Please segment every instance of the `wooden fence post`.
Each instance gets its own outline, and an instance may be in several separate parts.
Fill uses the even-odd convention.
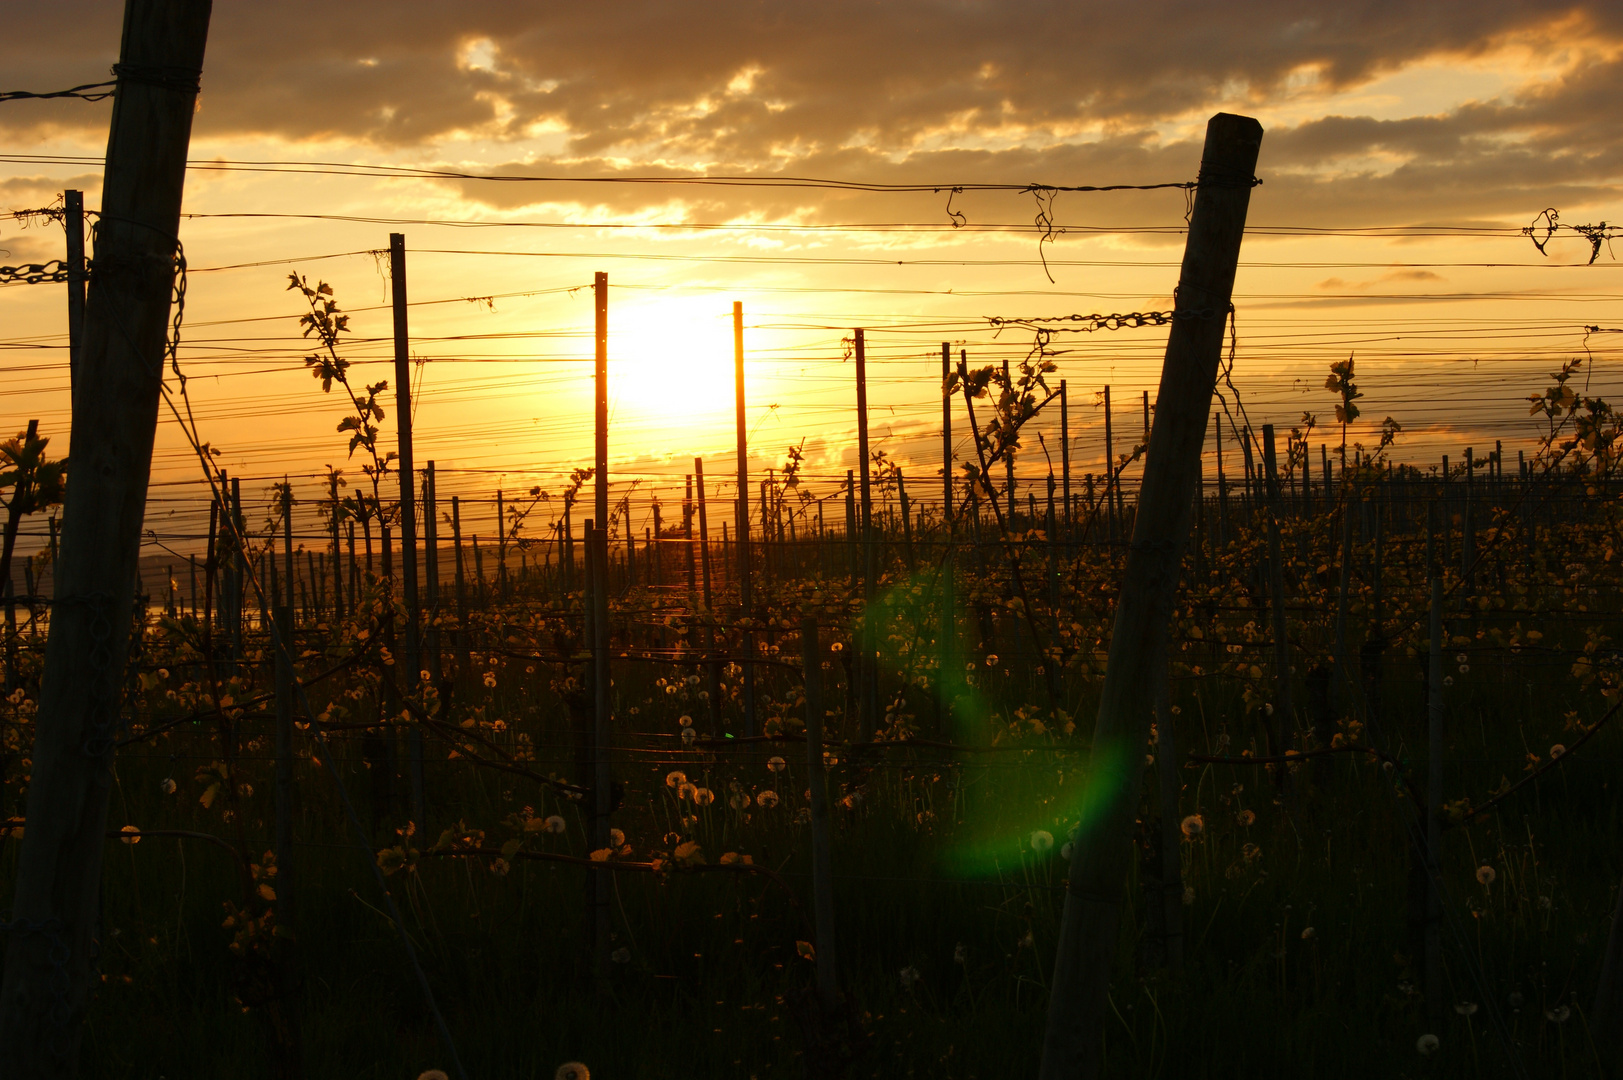
[[[607,592],[607,531],[600,527],[588,526],[586,532],[588,599],[591,610],[589,647],[591,651],[594,700],[593,757],[593,850],[611,849],[610,818],[613,809],[612,773],[609,752],[612,736],[609,658],[609,636]],[[593,931],[595,980],[600,996],[607,994],[610,945],[610,908],[613,885],[612,873],[604,870],[593,874]]]
[[[1066,380],[1061,379],[1059,386],[1059,397],[1061,428],[1061,485],[1063,530],[1065,539],[1070,541],[1073,522],[1071,491],[1070,435],[1068,417],[1068,393]]]
[[[406,609],[404,668],[399,691],[410,698],[418,682],[421,667],[420,628],[421,615],[418,586],[417,533],[415,498],[416,475],[414,467],[412,426],[411,367],[407,298],[407,272],[403,233],[389,234],[398,445],[399,513],[403,597]],[[408,765],[414,823],[423,828],[425,818],[424,749],[421,726],[414,724],[408,730]]]
[[[1276,689],[1272,716],[1268,720],[1267,728],[1272,756],[1283,754],[1294,742],[1295,723],[1292,705],[1290,652],[1287,631],[1282,547],[1279,520],[1283,512],[1283,501],[1279,480],[1273,424],[1264,424],[1263,429],[1263,454],[1267,503],[1269,581]],[[1288,789],[1291,785],[1288,767],[1280,766],[1276,775],[1279,787]]]
[[[277,939],[279,978],[284,995],[299,986],[294,966],[296,962],[296,909],[298,877],[293,845],[294,802],[296,795],[294,780],[294,672],[290,658],[296,655],[292,637],[293,609],[290,600],[276,607],[274,631],[280,647],[275,649],[275,710],[276,716],[274,798],[275,828],[277,924],[291,931],[287,937]],[[292,506],[291,489],[285,476],[282,492],[282,523],[283,557],[289,583],[294,580],[295,568],[292,538]],[[268,561],[273,567],[275,562],[273,546]],[[287,1010],[290,1016],[297,1016],[292,1007]]]
[[[66,259],[68,280],[70,407],[75,386],[79,352],[82,346],[84,318],[88,277],[85,258],[83,192],[78,190],[70,189],[64,191],[64,225],[66,233]]]
[[[947,390],[951,369],[950,343],[942,342],[942,421],[943,479],[941,584],[938,638],[937,703],[938,732],[945,737],[949,729],[951,714],[951,680],[956,678],[955,663],[955,600],[954,561],[955,517],[953,505],[951,395]]]
[[[1103,388],[1103,404],[1105,421],[1104,436],[1106,465],[1105,474],[1106,481],[1105,496],[1107,512],[1108,536],[1113,544],[1117,538],[1119,507],[1119,495],[1117,486],[1113,447],[1113,424],[1110,388],[1108,384]]]
[[[329,495],[331,506],[332,560],[332,574],[334,593],[334,616],[335,624],[342,621],[344,617],[344,576],[342,568],[343,553],[341,545],[341,511],[342,505],[338,495],[338,476],[336,470],[329,472]]]
[[[1214,412],[1213,417],[1215,433],[1215,446],[1218,514],[1218,543],[1220,549],[1227,546],[1229,529],[1228,518],[1228,494],[1227,479],[1223,468],[1222,423],[1221,413]]]
[[[1424,939],[1424,986],[1428,1011],[1435,1021],[1444,1014],[1444,991],[1441,952],[1442,908],[1439,881],[1445,746],[1443,692],[1443,619],[1444,589],[1440,568],[1433,563],[1428,568],[1430,601],[1427,714],[1428,722],[1428,768],[1426,822],[1426,864],[1428,884]],[[1428,543],[1428,555],[1434,546]]]
[[[101,865],[112,778],[111,760],[134,603],[135,583],[179,245],[177,235],[187,153],[211,10],[208,0],[128,0],[107,152],[100,226],[96,238],[94,288],[88,292],[79,358],[69,458],[76,468],[65,494],[62,538],[28,793],[28,825],[17,856],[11,930],[0,991],[0,1039],[8,1078],[52,1077],[76,1074],[93,969],[92,937],[98,918]]]
[[[737,465],[736,523],[735,542],[739,603],[742,618],[748,620],[752,615],[749,527],[749,494],[747,460],[747,435],[745,405],[744,350],[742,303],[735,301],[733,307]],[[755,667],[751,660],[754,650],[754,635],[747,627],[742,634],[742,662],[744,681],[744,734],[752,738],[756,733],[755,690]]]
[[[715,632],[712,572],[703,466],[703,458],[694,457],[694,470],[697,498],[705,622],[706,674],[706,689],[711,735],[719,735],[720,701],[720,663],[715,658]]]
[[[877,721],[877,680],[878,666],[875,660],[877,637],[870,625],[877,582],[877,565],[872,512],[865,358],[865,331],[860,328],[854,330],[854,349],[860,492],[858,529],[860,533],[863,601],[862,631],[856,639],[858,661],[856,671],[859,682],[858,711],[858,739],[868,742],[873,736]]]
[[[1170,675],[1167,655],[1164,651],[1155,670],[1155,709],[1157,730],[1156,767],[1160,821],[1160,864],[1159,873],[1161,918],[1166,964],[1173,971],[1182,970],[1184,949],[1183,920],[1182,840],[1179,796],[1182,785],[1182,765],[1172,709]]]
[[[440,573],[438,542],[437,499],[435,461],[429,460],[425,465],[423,492],[423,525],[425,585],[426,594],[424,598],[428,615],[425,633],[427,667],[432,685],[443,693],[441,685],[443,679],[442,638],[439,627]],[[425,781],[425,800],[421,811],[423,818],[417,821],[418,830],[426,836],[429,828],[426,818],[426,785]]]
[[[838,1005],[836,947],[828,804],[823,749],[825,710],[821,689],[822,654],[818,641],[818,627],[814,617],[806,617],[801,626],[807,757],[812,836],[812,867],[815,944],[816,984],[820,1004],[826,1016],[834,1016]]]
[[[1219,113],[1209,123],[1177,295],[1180,307],[1172,322],[1157,399],[1158,405],[1111,641],[1091,752],[1089,819],[1081,822],[1071,861],[1051,988],[1040,1080],[1072,1080],[1099,1076],[1104,1066],[1102,1042],[1108,988],[1118,936],[1120,903],[1131,856],[1130,833],[1138,800],[1155,681],[1151,667],[1162,657],[1188,532],[1200,454],[1213,393],[1262,130],[1254,119]]]

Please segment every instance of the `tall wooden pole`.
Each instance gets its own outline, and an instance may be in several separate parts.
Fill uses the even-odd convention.
[[[332,560],[332,569],[334,600],[334,623],[341,622],[344,616],[344,606],[341,534],[342,504],[338,494],[338,475],[335,469],[329,473],[329,495],[331,506]]]
[[[290,486],[285,476],[282,492],[282,533],[284,565],[289,586],[289,600],[276,607],[274,629],[278,639],[274,662],[276,730],[275,745],[275,846],[277,870],[275,885],[278,905],[277,924],[290,931],[287,938],[278,942],[282,970],[278,972],[284,990],[296,985],[292,971],[296,899],[295,886],[297,879],[293,846],[294,785],[294,683],[295,675],[291,660],[295,654],[291,633],[293,625],[291,586],[296,579],[292,537],[292,499]],[[274,567],[274,552],[272,548],[268,562]]]
[[[720,663],[715,660],[715,639],[713,585],[703,465],[702,457],[695,457],[694,463],[703,583],[703,601],[705,616],[706,670],[706,695],[711,734],[719,734],[717,724],[720,714]]]
[[[1107,383],[1103,390],[1103,402],[1105,423],[1104,430],[1106,481],[1105,493],[1109,536],[1113,543],[1117,538],[1119,502],[1113,448],[1113,424],[1110,387]]]
[[[1268,570],[1272,633],[1274,640],[1276,690],[1273,715],[1268,719],[1267,729],[1271,743],[1270,754],[1283,754],[1294,741],[1295,724],[1291,690],[1291,671],[1285,602],[1282,546],[1279,521],[1283,513],[1283,499],[1279,480],[1273,424],[1264,424],[1263,429],[1265,486],[1267,498],[1268,548]],[[1275,773],[1281,787],[1289,787],[1289,770],[1281,768]]]
[[[950,343],[942,342],[942,410],[943,488],[942,521],[943,542],[940,609],[938,634],[937,707],[939,733],[947,734],[951,716],[951,680],[955,679],[955,600],[954,559],[955,521],[953,510],[952,450],[952,396],[947,390],[952,361]]]
[[[1428,1011],[1434,1020],[1442,1018],[1445,999],[1441,955],[1442,908],[1439,878],[1445,755],[1445,714],[1443,697],[1444,585],[1440,567],[1432,557],[1436,544],[1428,542],[1429,623],[1427,698],[1428,737],[1428,772],[1425,852],[1428,883],[1424,938],[1423,978]]]
[[[942,372],[942,441],[943,463],[942,471],[943,487],[942,519],[944,527],[950,528],[953,507],[952,466],[953,459],[952,438],[952,395],[946,392],[947,381],[951,374],[951,343],[943,342],[941,346]]]
[[[442,678],[442,642],[439,629],[440,573],[438,538],[436,469],[434,460],[428,460],[425,465],[423,487],[423,525],[425,585],[425,602],[429,615],[425,636],[427,667],[434,685],[438,686]],[[426,821],[418,822],[420,830],[426,832],[428,827]]]
[[[88,278],[85,257],[83,192],[75,189],[64,190],[64,224],[66,232],[66,259],[68,278],[70,405],[78,367],[78,355],[83,339],[84,316]]]
[[[403,596],[406,608],[403,693],[410,694],[420,672],[420,608],[418,584],[418,555],[412,427],[411,368],[407,298],[407,271],[403,234],[391,233],[389,237],[396,390],[396,417],[398,436],[399,515]],[[425,822],[424,751],[422,730],[413,724],[408,733],[408,759],[414,821],[420,826]]]
[[[593,779],[593,849],[611,849],[610,818],[612,810],[612,773],[609,755],[612,727],[609,669],[609,635],[606,573],[607,563],[607,530],[594,523],[587,526],[585,536],[588,579],[588,600],[591,605],[590,642],[594,680]],[[613,891],[613,874],[601,870],[593,876],[593,911],[594,967],[599,996],[607,996],[608,976],[611,895]]]
[[[168,335],[186,159],[211,10],[209,0],[127,0],[104,178],[101,226],[96,234],[96,283],[87,296],[78,368],[69,455],[76,468],[64,500],[63,529],[28,792],[28,824],[15,864],[15,889],[0,997],[0,1071],[19,1080],[76,1075],[93,968],[102,856],[112,778],[111,765],[133,610],[141,535]]]
[[[1065,537],[1069,542],[1073,525],[1073,515],[1071,493],[1071,464],[1067,381],[1062,379],[1059,385],[1059,396],[1061,431],[1062,473],[1063,524]]]
[[[597,271],[594,281],[595,342],[596,346],[595,369],[594,457],[595,473],[595,516],[598,527],[607,530],[609,525],[608,430],[608,274]]]
[[[737,462],[736,533],[736,563],[739,580],[739,599],[742,617],[747,620],[752,613],[749,529],[749,494],[747,460],[747,433],[745,407],[744,345],[742,303],[735,301],[733,305]],[[756,732],[755,697],[755,669],[751,661],[754,638],[750,630],[746,629],[742,633],[744,688],[744,727],[746,736],[754,736]]]
[[[1091,752],[1087,819],[1081,822],[1073,850],[1051,990],[1040,1080],[1073,1080],[1100,1076],[1104,1066],[1103,1034],[1119,927],[1120,905],[1132,856],[1131,833],[1138,802],[1155,684],[1154,667],[1162,657],[1188,533],[1201,449],[1212,399],[1262,130],[1254,119],[1219,113],[1209,123],[1178,289],[1179,306],[1170,330],[1139,503],[1117,608]]]
[[[859,661],[857,672],[861,687],[858,722],[859,738],[865,742],[873,737],[877,717],[877,666],[874,661],[877,638],[868,621],[872,613],[877,574],[875,544],[873,535],[865,354],[865,331],[859,328],[854,330],[854,347],[860,493],[858,526],[860,533],[864,607],[864,629],[859,638]]]
[[[829,815],[823,746],[824,723],[826,715],[822,694],[822,653],[818,643],[818,627],[814,617],[806,617],[801,627],[809,799],[811,812],[813,901],[816,938],[816,985],[819,1002],[826,1016],[833,1017],[838,1004],[834,902],[831,860]]]

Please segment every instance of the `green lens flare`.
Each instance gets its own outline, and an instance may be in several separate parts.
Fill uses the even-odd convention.
[[[997,805],[975,807],[964,817],[957,840],[941,854],[950,870],[966,876],[993,876],[1004,873],[1027,858],[1043,859],[1058,856],[1073,826],[1079,833],[1094,827],[1123,784],[1136,782],[1137,774],[1129,765],[1134,756],[1124,746],[1118,745],[1096,752],[1084,776],[1057,786],[1050,756],[1037,750],[1023,757],[1026,767],[998,779]],[[1046,844],[1044,834],[1052,839]]]

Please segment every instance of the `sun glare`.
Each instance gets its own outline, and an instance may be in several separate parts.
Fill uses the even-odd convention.
[[[733,404],[733,347],[730,314],[727,304],[702,301],[654,302],[611,309],[609,346],[610,368],[610,407],[615,425],[642,441],[697,435],[696,429],[714,425],[720,435],[727,432]]]

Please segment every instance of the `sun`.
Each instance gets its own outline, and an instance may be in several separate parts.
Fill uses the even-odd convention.
[[[733,345],[730,304],[686,299],[650,301],[611,307],[609,341],[610,400],[611,428],[618,441],[629,440],[635,448],[682,450],[681,440],[712,440],[729,432],[733,414]]]

